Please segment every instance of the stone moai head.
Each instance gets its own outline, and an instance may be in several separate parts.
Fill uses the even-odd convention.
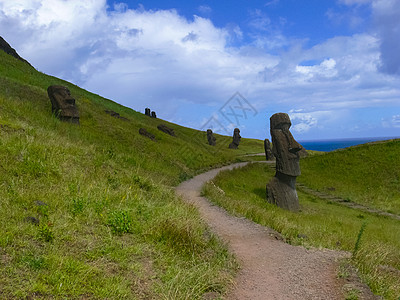
[[[299,152],[302,148],[300,144],[294,139],[289,129],[291,126],[291,122],[288,114],[284,113],[277,113],[272,115],[270,119],[270,131],[272,139],[273,149],[273,153],[276,158],[276,171],[286,175],[293,176],[298,176],[302,173],[300,172],[299,159]]]
[[[150,108],[145,108],[145,115],[150,116]]]
[[[237,149],[239,145],[241,138],[240,134],[240,130],[237,128],[235,128],[234,131],[233,135],[233,139],[232,143],[229,144],[229,148],[233,149]]]
[[[153,111],[152,110],[151,115],[152,118],[156,118],[157,116],[156,117],[156,113],[157,112]]]
[[[237,144],[238,145],[239,145],[241,138],[240,134],[240,130],[237,128],[235,128],[234,131],[233,138],[233,142]]]
[[[207,132],[207,136],[208,144],[214,146],[216,145],[216,139],[213,135],[213,133],[211,129],[208,129]]]
[[[52,111],[60,120],[69,122],[79,124],[79,113],[77,108],[75,104],[75,100],[72,96],[68,88],[63,86],[53,85],[48,87],[47,91],[52,105]]]

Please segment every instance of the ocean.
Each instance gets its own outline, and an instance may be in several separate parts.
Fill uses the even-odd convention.
[[[382,137],[378,138],[358,138],[340,139],[324,140],[302,141],[298,141],[305,149],[309,150],[322,151],[326,151],[326,152],[357,145],[376,141],[394,139],[400,137]]]

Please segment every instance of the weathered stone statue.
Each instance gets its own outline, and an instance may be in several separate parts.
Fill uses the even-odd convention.
[[[150,108],[145,108],[145,115],[150,116]]]
[[[153,111],[151,113],[151,117],[153,118],[157,118],[156,113],[157,112]]]
[[[234,129],[233,139],[232,143],[229,144],[229,148],[232,149],[237,149],[239,145],[241,138],[240,134],[240,130],[237,128]]]
[[[52,111],[60,120],[77,124],[79,124],[79,113],[77,108],[75,104],[75,100],[72,96],[68,88],[64,86],[54,85],[48,87],[47,91],[52,105]]]
[[[285,113],[276,113],[270,117],[270,129],[273,147],[273,153],[276,159],[276,173],[274,178],[266,185],[267,201],[280,207],[292,211],[299,211],[299,203],[295,185],[296,183],[296,177],[300,175],[299,156],[299,152],[302,148],[300,144],[296,142],[289,130],[291,123],[289,116]]]
[[[270,141],[267,139],[265,139],[264,142],[264,146],[266,158],[267,161],[275,159],[274,158],[274,156],[272,152],[271,145]]]
[[[139,130],[139,134],[140,134],[154,141],[156,141],[155,136],[149,132],[145,129],[144,128],[140,128]]]
[[[208,144],[214,146],[216,145],[216,139],[213,135],[213,133],[211,129],[207,129],[207,136]]]
[[[157,126],[158,130],[162,131],[163,132],[172,136],[176,136],[174,130],[175,129],[170,128],[163,124],[161,124]]]

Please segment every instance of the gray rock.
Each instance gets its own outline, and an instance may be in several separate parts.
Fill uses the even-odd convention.
[[[229,148],[232,149],[237,149],[241,140],[240,131],[237,127],[236,129],[235,127],[233,135],[233,139],[232,143],[229,144]]]
[[[289,116],[285,113],[277,113],[270,117],[270,129],[273,147],[273,153],[276,159],[276,173],[274,178],[268,183],[266,187],[267,201],[280,207],[292,211],[299,211],[299,203],[295,185],[296,183],[296,177],[300,175],[299,152],[302,148],[300,144],[295,140],[289,130],[291,123]]]
[[[208,144],[212,146],[215,146],[216,144],[216,139],[213,135],[213,133],[211,129],[207,129],[207,136]]]
[[[71,95],[70,91],[67,87],[58,85],[53,85],[48,87],[47,91],[52,105],[52,113],[62,121],[71,122],[69,123],[79,124],[79,114],[78,109],[75,103],[75,99]]]

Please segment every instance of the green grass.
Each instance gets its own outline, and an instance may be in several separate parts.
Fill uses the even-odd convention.
[[[321,155],[303,159],[301,161],[301,167],[302,175],[298,178],[298,182],[303,183],[308,187],[374,208],[400,215],[400,140],[391,140],[393,141],[367,144],[349,148],[345,150],[331,152]]]
[[[260,152],[262,141],[243,139],[238,150],[227,149],[232,138],[217,135],[217,147],[206,145],[206,133],[187,128],[158,119],[153,119],[61,80],[38,72],[27,65],[0,51],[0,295],[0,299],[25,298],[41,299],[56,298],[81,299],[148,299],[200,299],[204,293],[213,292],[223,295],[237,268],[237,264],[225,245],[212,234],[192,206],[184,203],[176,197],[172,187],[206,169],[243,160],[242,155]],[[51,106],[47,94],[47,86],[58,83],[68,87],[76,101],[80,114],[80,126],[61,122],[51,115]],[[156,129],[161,123],[174,128],[177,137],[171,137]],[[142,126],[155,135],[156,143],[137,133]],[[118,120],[105,113],[106,109],[116,111],[129,121]]]
[[[265,226],[271,227],[281,233],[289,243],[306,247],[327,248],[355,252],[352,261],[358,269],[363,279],[371,288],[374,292],[385,297],[385,299],[397,299],[400,294],[400,221],[365,213],[314,197],[298,191],[301,209],[300,213],[293,213],[269,204],[265,199],[265,184],[274,176],[274,172],[268,165],[255,163],[243,168],[221,173],[204,187],[203,192],[212,201],[228,210],[232,214],[245,217]]]

